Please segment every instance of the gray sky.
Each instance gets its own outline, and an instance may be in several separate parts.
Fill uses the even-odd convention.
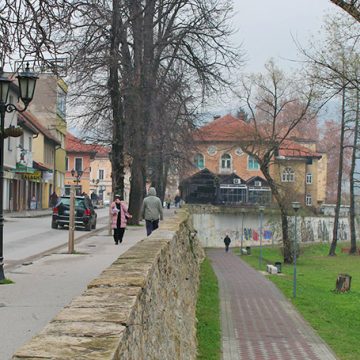
[[[280,66],[286,68],[292,68],[296,65],[284,59],[296,59],[297,55],[296,47],[293,41],[292,36],[305,45],[310,37],[311,34],[316,35],[319,31],[323,21],[324,16],[330,12],[337,12],[342,11],[328,0],[234,0],[234,8],[236,12],[233,21],[234,27],[238,29],[237,33],[233,37],[234,43],[238,44],[243,43],[243,49],[246,53],[247,61],[244,71],[249,72],[262,72],[264,63],[272,56]]]

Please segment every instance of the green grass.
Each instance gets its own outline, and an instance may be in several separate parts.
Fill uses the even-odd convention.
[[[3,279],[5,280],[0,280],[0,285],[12,284],[15,283],[11,280],[7,278]]]
[[[303,248],[297,263],[297,288],[296,299],[292,299],[293,289],[293,265],[282,265],[282,275],[268,277],[274,282],[287,298],[291,300],[296,308],[333,350],[341,360],[360,360],[360,348],[359,344],[360,324],[360,256],[351,256],[340,252],[340,247],[349,247],[349,243],[342,243],[338,245],[337,256],[333,257],[327,256],[329,249],[329,244],[314,244]],[[352,275],[351,291],[347,293],[340,293],[334,292],[337,276],[341,273]],[[262,250],[263,258],[262,264],[264,272],[268,263],[283,261],[279,249],[267,247]],[[242,256],[242,258],[255,268],[259,270],[259,248],[252,248],[251,256]]]
[[[210,261],[206,258],[201,265],[200,280],[200,285],[198,294],[198,298],[196,310],[196,316],[198,321],[197,326],[198,355],[197,360],[220,360],[221,342],[220,315],[220,310],[219,293],[217,279],[211,266]]]

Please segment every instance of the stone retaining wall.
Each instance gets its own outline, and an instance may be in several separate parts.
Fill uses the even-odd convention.
[[[196,359],[196,329],[195,310],[199,277],[199,265],[203,257],[203,251],[195,236],[187,214],[183,213],[163,222],[160,229],[130,249],[119,258],[97,278],[90,283],[87,290],[68,305],[36,336],[16,352],[13,359],[46,359],[77,360],[84,359],[139,360],[180,359],[187,360]]]

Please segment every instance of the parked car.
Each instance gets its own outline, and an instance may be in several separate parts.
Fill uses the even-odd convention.
[[[96,228],[97,216],[90,198],[82,196],[75,196],[75,227],[85,228],[85,230],[89,231]],[[60,227],[69,226],[70,199],[70,196],[60,196],[56,205],[53,209],[52,221],[51,226],[53,229],[57,229],[59,225]]]

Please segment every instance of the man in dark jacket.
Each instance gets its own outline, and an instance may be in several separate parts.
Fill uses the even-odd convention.
[[[227,233],[224,239],[225,249],[226,252],[230,251],[229,250],[229,246],[231,242],[231,240],[229,236],[228,235]]]
[[[163,210],[161,200],[156,195],[156,189],[150,186],[147,197],[143,201],[141,212],[142,217],[146,222],[146,226],[147,236],[149,236],[154,230],[158,228],[159,224],[159,220],[163,220]]]

